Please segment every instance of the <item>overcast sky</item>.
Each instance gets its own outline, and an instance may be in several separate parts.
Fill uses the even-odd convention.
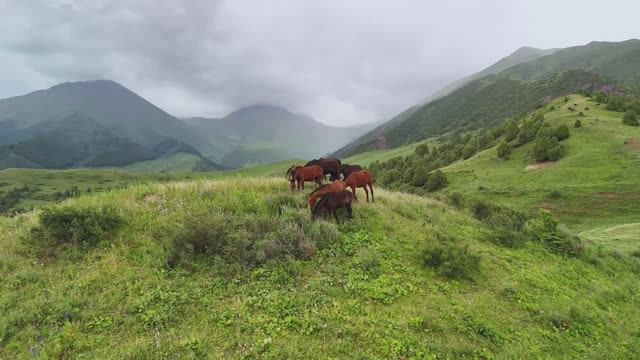
[[[109,78],[119,82],[176,116],[204,116],[219,117],[239,107],[260,103],[279,105],[332,125],[345,125],[384,120],[427,97],[449,82],[478,71],[523,46],[546,48],[580,45],[595,40],[618,41],[640,37],[640,0],[587,1],[583,0],[478,1],[324,0],[231,0],[225,1],[121,0],[0,0],[0,98],[22,94],[61,82]]]

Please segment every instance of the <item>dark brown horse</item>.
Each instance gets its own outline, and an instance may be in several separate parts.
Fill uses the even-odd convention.
[[[315,159],[308,162],[305,166],[316,165],[322,168],[325,175],[328,174],[330,175],[330,181],[334,181],[340,179],[341,167],[341,161],[335,158],[321,158],[319,159]]]
[[[369,171],[365,170],[361,170],[352,173],[345,181],[346,185],[351,188],[355,198],[357,201],[356,190],[359,186],[360,187],[364,188],[366,194],[367,202],[369,202],[369,194],[367,189],[367,185],[371,191],[371,198],[374,203],[374,194],[372,186],[373,180],[373,176]]]
[[[312,213],[312,219],[316,220],[324,210],[330,211],[335,218],[337,223],[339,224],[339,220],[337,216],[336,209],[341,208],[346,208],[349,218],[352,218],[352,204],[355,198],[353,194],[347,190],[341,190],[343,191],[331,192],[324,195],[313,208]]]
[[[341,171],[344,179],[348,178],[350,174],[356,171],[361,171],[362,169],[363,168],[359,165],[354,165],[342,164],[341,167]]]
[[[326,194],[330,192],[334,192],[346,190],[346,183],[341,180],[335,180],[337,181],[327,184],[323,185],[309,194],[308,199],[308,204],[312,209],[315,205],[317,200]]]
[[[290,181],[291,185],[291,190],[294,191],[296,187],[298,191],[304,188],[304,182],[309,181],[315,181],[319,187],[322,184],[323,174],[322,168],[318,166],[313,165],[311,166],[298,167],[295,171]]]

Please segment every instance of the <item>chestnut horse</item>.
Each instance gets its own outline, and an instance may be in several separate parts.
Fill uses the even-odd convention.
[[[296,170],[302,166],[297,164],[293,164],[287,171],[286,176],[289,181],[291,181],[292,180]]]
[[[346,185],[351,188],[357,202],[356,189],[360,187],[364,188],[366,194],[367,202],[369,202],[369,194],[367,189],[367,185],[371,191],[371,198],[374,203],[374,194],[372,186],[373,180],[373,176],[369,171],[365,170],[361,170],[352,173],[345,181]]]
[[[305,166],[316,165],[322,168],[325,175],[328,174],[330,175],[330,181],[340,180],[341,166],[341,161],[335,158],[321,158],[319,159],[314,159],[308,162]]]
[[[330,192],[334,192],[346,190],[346,183],[341,180],[337,180],[337,181],[327,184],[321,186],[317,189],[310,193],[308,197],[308,204],[312,209],[315,205],[317,200],[326,194]]]
[[[341,171],[344,179],[348,178],[350,174],[356,171],[361,171],[362,169],[363,168],[359,165],[355,165],[341,164]]]
[[[323,174],[322,168],[318,166],[312,165],[313,166],[298,167],[295,171],[290,181],[291,185],[291,190],[294,191],[297,184],[297,190],[299,191],[304,188],[304,182],[309,181],[315,181],[319,187],[322,184]]]
[[[315,220],[318,218],[323,210],[327,210],[331,212],[334,216],[339,225],[339,220],[337,216],[336,209],[341,208],[346,208],[349,218],[352,218],[352,203],[354,200],[354,194],[347,190],[341,190],[343,191],[332,192],[325,194],[319,201],[315,206],[312,211],[312,219]]]

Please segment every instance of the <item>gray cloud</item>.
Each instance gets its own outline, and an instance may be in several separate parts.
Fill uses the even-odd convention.
[[[0,98],[50,86],[58,82],[106,78],[118,81],[177,116],[203,115],[220,116],[239,107],[257,103],[280,105],[330,124],[342,125],[382,120],[421,100],[451,81],[479,70],[524,45],[546,48],[576,45],[595,40],[622,40],[637,36],[635,17],[640,8],[636,1],[611,0],[605,7],[616,10],[616,16],[602,16],[602,3],[587,4],[583,1],[448,1],[306,1],[286,0],[170,1],[44,0],[38,1],[0,0],[0,59],[4,60],[0,72]]]

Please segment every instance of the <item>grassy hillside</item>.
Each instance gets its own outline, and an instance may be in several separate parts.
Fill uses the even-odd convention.
[[[522,247],[508,248],[494,243],[495,228],[472,217],[467,209],[458,209],[431,199],[377,189],[377,203],[356,203],[353,220],[339,225],[323,221],[311,223],[302,194],[291,195],[283,178],[246,179],[145,185],[74,199],[42,212],[34,212],[11,218],[0,217],[0,275],[4,281],[0,299],[0,358],[32,357],[145,358],[199,358],[208,356],[228,358],[345,358],[546,358],[629,358],[640,352],[639,260],[605,250],[585,250],[578,258],[553,254],[541,241],[527,241]],[[65,222],[74,221],[75,227],[64,227]]]
[[[622,125],[622,113],[608,111],[593,101],[579,95],[572,95],[566,104],[561,98],[548,105],[557,108],[545,114],[546,121],[553,126],[564,124],[570,128],[570,138],[564,141],[567,150],[565,156],[557,162],[537,165],[530,159],[531,144],[516,148],[508,160],[497,159],[495,147],[482,152],[468,160],[455,163],[443,169],[450,181],[448,192],[457,191],[536,212],[538,208],[548,209],[568,226],[591,237],[616,243],[616,247],[640,250],[640,236],[638,219],[640,208],[640,128]],[[574,122],[579,119],[582,124],[582,128],[574,128]],[[566,109],[576,104],[577,112],[571,112]],[[579,116],[580,111],[586,116]]]
[[[580,70],[572,70],[556,74],[542,80],[526,82],[493,75],[474,81],[447,96],[423,106],[400,124],[387,128],[373,140],[368,134],[355,141],[362,144],[353,150],[366,151],[375,148],[382,140],[386,147],[392,148],[452,131],[476,129],[496,125],[508,117],[514,117],[530,111],[554,98],[583,89],[594,90],[602,88],[608,83],[598,75]]]
[[[476,73],[454,82],[432,95],[428,101],[432,101],[445,96],[451,93],[474,80],[490,75],[499,73],[507,69],[516,65],[532,61],[542,57],[553,53],[559,49],[541,49],[529,47],[521,47],[511,54],[501,59],[497,62],[486,68]]]
[[[538,80],[560,71],[572,69],[584,69],[598,74],[602,76],[617,80],[626,84],[640,92],[640,47],[640,40],[634,39],[622,42],[592,42],[586,45],[561,49],[548,56],[514,66],[501,73],[502,75],[521,80]]]

